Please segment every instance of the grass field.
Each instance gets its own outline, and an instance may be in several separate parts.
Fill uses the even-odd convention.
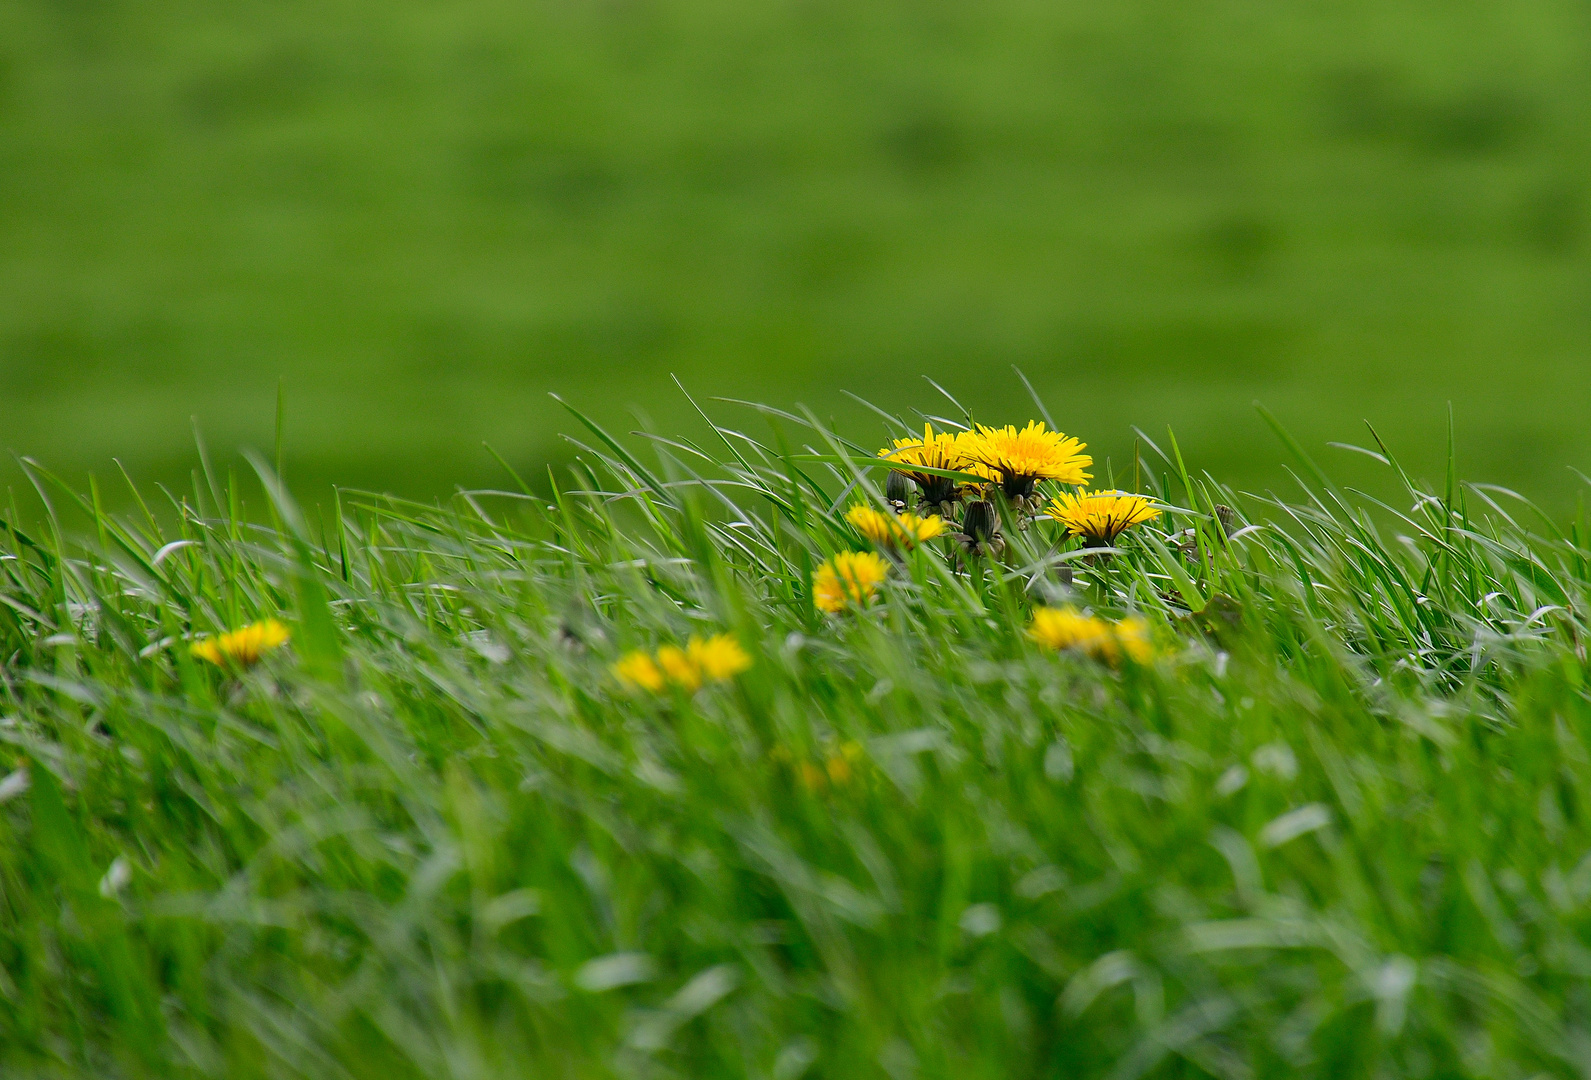
[[[1591,1068],[1591,708],[1584,677],[1590,571],[1584,519],[1568,531],[1456,473],[1369,515],[1301,453],[1289,458],[1306,487],[1286,505],[1244,499],[1198,472],[1175,445],[1145,446],[1135,477],[1164,513],[1090,549],[995,497],[1005,522],[1002,558],[970,556],[942,537],[890,558],[873,602],[823,611],[824,560],[869,547],[847,521],[852,504],[882,506],[876,443],[853,444],[799,414],[714,406],[710,442],[621,439],[569,418],[587,449],[551,498],[482,490],[434,507],[345,492],[337,516],[301,514],[257,462],[274,504],[248,507],[215,476],[156,513],[96,514],[100,491],[75,501],[93,525],[82,543],[51,530],[4,529],[0,621],[5,678],[0,779],[0,1069],[8,1077],[889,1077],[1580,1077]],[[1146,635],[1055,652],[1024,631],[1067,604]],[[254,664],[209,664],[191,649],[224,631],[275,618],[292,639]],[[682,655],[668,648],[729,635],[750,666]]]
[[[198,416],[223,469],[238,445],[270,446],[278,380],[289,398],[290,482],[313,503],[335,482],[429,496],[496,476],[484,439],[528,474],[565,455],[548,389],[585,403],[617,430],[634,403],[666,430],[686,431],[694,416],[667,379],[676,372],[695,393],[810,405],[845,429],[868,419],[838,389],[927,407],[926,372],[988,416],[1024,407],[1011,363],[1117,461],[1130,452],[1130,426],[1177,430],[1186,448],[1239,487],[1282,482],[1251,400],[1260,397],[1308,444],[1361,439],[1367,417],[1424,473],[1437,478],[1452,400],[1470,469],[1566,509],[1577,481],[1561,465],[1591,470],[1587,208],[1591,39],[1583,6],[1561,0],[1332,2],[1300,7],[1138,0],[1108,5],[1005,0],[982,4],[847,2],[392,0],[16,0],[0,6],[0,442],[75,477],[115,475],[114,456],[143,481],[185,481],[195,462],[188,418]]]

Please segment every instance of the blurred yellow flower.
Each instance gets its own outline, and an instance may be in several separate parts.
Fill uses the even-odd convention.
[[[633,688],[643,689],[654,693],[662,691],[665,685],[665,680],[662,672],[649,654],[641,650],[636,650],[626,654],[617,662],[612,665],[610,670],[622,683]]]
[[[1049,504],[1046,515],[1066,526],[1067,532],[1109,545],[1123,532],[1136,525],[1159,518],[1161,512],[1144,496],[1116,491],[1094,492],[1080,491],[1075,494],[1064,491]]]
[[[1116,638],[1124,652],[1136,663],[1146,663],[1153,658],[1153,651],[1148,624],[1142,617],[1130,616],[1119,621],[1115,627]]]
[[[193,642],[190,648],[191,655],[221,667],[248,667],[257,663],[264,655],[289,641],[290,634],[285,625],[275,619],[266,619],[213,638],[207,638]]]
[[[612,674],[628,687],[659,693],[671,685],[691,694],[708,681],[725,682],[751,666],[751,659],[732,635],[720,634],[707,639],[692,636],[684,649],[674,645],[664,645],[651,655],[642,650],[631,651],[610,667]]]
[[[752,667],[752,660],[732,635],[720,634],[705,640],[693,636],[688,642],[687,655],[690,660],[707,680],[723,682]]]
[[[813,597],[815,605],[826,612],[838,613],[852,606],[863,606],[873,598],[880,583],[887,577],[888,565],[878,554],[870,552],[847,552],[839,553],[819,566],[813,576]]]
[[[700,670],[690,658],[686,651],[674,645],[666,645],[659,648],[656,653],[657,663],[668,682],[691,694],[701,686],[702,678]]]
[[[909,512],[898,515],[882,512],[870,506],[858,504],[852,507],[846,515],[846,520],[871,542],[880,547],[908,549],[942,534],[946,528],[943,519],[936,515],[921,516]]]
[[[1147,624],[1141,617],[1129,617],[1116,623],[1091,615],[1086,615],[1071,607],[1037,609],[1027,632],[1028,637],[1042,646],[1056,650],[1076,650],[1116,666],[1124,655],[1139,663],[1146,663],[1153,656]]]
[[[1048,429],[1042,421],[1033,421],[1020,430],[1011,425],[995,429],[980,424],[975,431],[962,435],[960,449],[965,460],[983,465],[996,475],[1006,495],[1014,500],[1031,496],[1037,481],[1047,479],[1070,484],[1082,484],[1091,477],[1085,470],[1092,462],[1092,457],[1082,452],[1086,445],[1076,439]]]
[[[847,787],[855,778],[866,753],[857,741],[847,740],[817,761],[803,760],[796,765],[795,774],[805,788],[813,792],[819,792],[828,787]],[[782,759],[788,759],[789,753],[785,751]]]

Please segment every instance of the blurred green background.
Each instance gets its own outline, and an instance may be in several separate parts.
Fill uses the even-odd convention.
[[[278,380],[286,387],[290,478],[307,491],[334,481],[427,496],[503,479],[483,440],[527,470],[565,453],[556,434],[576,427],[546,396],[553,389],[622,430],[637,405],[660,427],[690,429],[670,372],[696,392],[810,405],[871,441],[880,426],[838,392],[844,387],[901,410],[944,407],[918,376],[931,375],[991,421],[1031,413],[1010,364],[1024,368],[1063,424],[1119,463],[1131,454],[1130,424],[1158,433],[1172,424],[1193,460],[1247,486],[1280,483],[1282,453],[1249,406],[1261,398],[1308,443],[1363,441],[1366,417],[1425,473],[1438,471],[1452,401],[1464,471],[1565,505],[1578,483],[1565,466],[1591,470],[1591,302],[1587,191],[1591,170],[1591,6],[1580,0],[1264,3],[880,0],[271,0],[3,0],[0,4],[0,443],[74,475],[111,473],[114,455],[143,480],[182,478],[193,464],[192,415],[220,458],[242,444],[270,449]]]

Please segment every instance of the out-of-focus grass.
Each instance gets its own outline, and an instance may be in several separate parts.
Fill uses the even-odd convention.
[[[545,390],[576,392],[616,424],[631,400],[673,425],[687,412],[659,391],[674,371],[699,391],[849,410],[836,385],[894,400],[925,371],[992,416],[1017,402],[989,372],[1017,362],[1094,445],[1125,454],[1128,423],[1176,426],[1189,446],[1238,484],[1275,481],[1247,403],[1261,396],[1308,441],[1358,437],[1361,416],[1408,446],[1435,445],[1453,400],[1477,471],[1561,501],[1571,480],[1539,462],[1591,463],[1586,229],[1591,39],[1583,9],[1564,3],[1170,4],[707,2],[500,3],[15,0],[0,9],[0,438],[75,475],[119,455],[140,476],[169,479],[192,465],[188,418],[197,414],[216,448],[269,444],[278,378],[287,384],[296,482],[331,479],[426,494],[489,475],[484,439],[524,466],[558,453]]]

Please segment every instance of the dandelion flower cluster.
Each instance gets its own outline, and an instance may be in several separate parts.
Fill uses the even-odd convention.
[[[936,515],[921,516],[908,512],[897,515],[880,511],[866,505],[855,505],[847,512],[846,519],[861,535],[877,546],[891,550],[912,548],[942,534],[945,530],[944,520]]]
[[[1115,666],[1126,656],[1137,663],[1146,663],[1153,655],[1147,623],[1141,618],[1134,616],[1115,622],[1082,613],[1073,607],[1053,608],[1040,607],[1036,611],[1027,632],[1030,639],[1047,648],[1055,650],[1075,650]]]
[[[1162,510],[1150,497],[1117,490],[1087,491],[1093,459],[1082,441],[1034,420],[1020,427],[977,424],[958,432],[937,431],[925,423],[921,437],[900,438],[877,454],[889,473],[884,506],[854,505],[845,516],[850,525],[897,565],[902,563],[901,553],[943,534],[955,541],[951,559],[1003,561],[1011,552],[1024,559],[1043,558],[1036,546],[1006,537],[1008,528],[1026,533],[1040,517],[1061,525],[1060,534],[1046,538],[1058,543],[1078,538],[1085,548],[1109,547],[1127,530],[1161,518]],[[1147,631],[1140,620],[1111,624],[1073,612],[1041,614],[1028,632],[1037,640],[1057,648],[1079,648],[1115,663],[1121,657],[1147,655]],[[888,562],[849,551],[826,562],[813,577],[813,599],[824,611],[837,612],[867,604],[890,568]],[[1095,556],[1088,565],[1102,571],[1106,563]],[[1058,576],[1069,585],[1072,572],[1069,566]],[[908,505],[916,492],[915,513]]]
[[[893,447],[878,451],[890,469],[890,506],[904,512],[913,485],[919,490],[921,509],[938,514],[965,553],[972,556],[1000,558],[1006,549],[995,499],[1016,512],[1016,524],[1025,531],[1047,496],[1039,494],[1040,483],[1081,486],[1089,480],[1092,458],[1081,440],[1050,429],[1044,421],[1029,421],[1024,427],[979,425],[957,433],[937,432],[925,424],[922,437],[896,439]],[[1150,519],[1140,507],[1125,505],[1105,508],[1106,516],[1095,528],[1116,528],[1116,516],[1126,508],[1134,511],[1127,525]],[[929,468],[957,473],[953,477],[924,471]],[[1071,534],[1093,536],[1091,531],[1078,529]],[[964,508],[957,522],[957,507],[964,502]],[[881,532],[888,522],[879,522]]]
[[[888,564],[876,553],[846,551],[837,554],[820,565],[813,575],[813,599],[816,606],[829,613],[839,613],[851,607],[863,607],[872,600],[888,572]]]
[[[286,643],[291,636],[285,625],[276,619],[266,619],[216,637],[197,640],[190,645],[190,653],[195,657],[224,668],[246,668],[255,665],[266,654]]]
[[[1081,490],[1075,493],[1062,492],[1048,505],[1047,516],[1064,525],[1069,534],[1083,537],[1089,541],[1108,546],[1123,532],[1136,525],[1159,518],[1161,512],[1147,497],[1116,491],[1092,492]]]
[[[611,666],[611,672],[621,683],[629,687],[659,694],[671,686],[692,694],[705,683],[728,681],[751,666],[751,659],[733,636],[721,634],[705,639],[693,635],[683,649],[674,645],[663,645],[652,655],[643,650],[632,650]]]

